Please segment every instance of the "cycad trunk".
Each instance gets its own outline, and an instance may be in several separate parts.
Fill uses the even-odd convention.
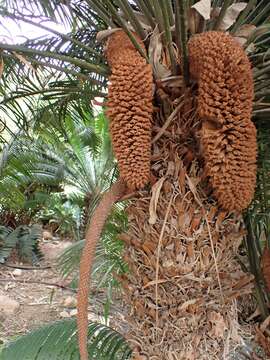
[[[159,111],[155,112],[151,170],[157,181],[150,192],[141,192],[139,198],[128,207],[129,233],[122,236],[126,244],[125,258],[129,265],[130,272],[123,280],[124,296],[128,311],[127,319],[130,327],[127,336],[134,351],[134,359],[190,359],[227,359],[229,353],[241,342],[241,334],[239,330],[237,308],[237,298],[251,291],[251,277],[242,271],[235,257],[244,232],[241,226],[241,217],[227,214],[220,210],[210,194],[204,179],[203,166],[196,137],[200,122],[195,110],[195,100],[187,89],[183,97],[177,95],[178,103],[171,97],[162,95],[159,99]],[[167,116],[175,109],[175,118]],[[167,128],[160,129],[166,123]]]

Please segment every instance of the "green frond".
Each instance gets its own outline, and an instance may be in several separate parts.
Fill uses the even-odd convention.
[[[118,235],[126,230],[127,224],[127,220],[124,212],[123,205],[114,205],[112,213],[108,219],[97,248],[95,261],[93,269],[93,277],[99,286],[106,286],[113,282],[113,273],[121,274],[127,271],[127,267],[124,261],[122,260],[121,255],[123,248],[122,241],[118,240]],[[84,240],[81,240],[67,248],[60,256],[58,260],[58,266],[63,277],[66,277],[72,274],[77,274],[79,262],[84,244]]]
[[[110,139],[108,129],[108,125],[104,117],[100,117],[95,121],[90,114],[85,112],[80,115],[74,111],[70,111],[60,125],[58,122],[58,129],[54,128],[55,120],[51,112],[51,116],[52,123],[48,118],[48,112],[46,116],[48,120],[46,126],[40,125],[38,128],[39,121],[36,121],[36,126],[35,133],[38,134],[38,138],[32,136],[20,135],[9,150],[9,154],[6,161],[6,166],[0,184],[8,174],[16,180],[26,184],[31,182],[54,185],[60,184],[73,186],[83,193],[99,191],[108,187],[112,178],[115,164],[112,152]]]
[[[22,225],[13,230],[2,226],[0,230],[0,263],[5,261],[10,255],[13,250],[17,250],[20,259],[34,263],[43,257],[40,251],[38,246],[38,242],[41,237],[41,225],[35,224],[31,226]]]
[[[38,243],[41,239],[42,227],[38,224],[34,224],[31,226],[22,226],[21,228],[20,235],[18,243],[18,252],[21,259],[25,261],[30,261],[31,263],[35,263],[43,257],[43,256],[39,248]]]
[[[6,345],[0,355],[0,360],[62,360],[79,360],[79,355],[77,341],[76,320],[62,320],[42,327],[29,333]],[[90,323],[88,329],[88,348],[90,359],[103,360],[126,360],[130,359],[131,351],[125,339],[117,332],[111,328],[101,324],[94,323]]]
[[[269,18],[269,14],[270,8],[268,0],[263,0],[259,2],[258,1],[256,2],[257,4],[255,8],[250,12],[245,20],[246,23],[249,23],[257,26],[263,23]]]
[[[247,250],[251,272],[254,276],[256,281],[256,296],[263,320],[268,317],[269,313],[266,303],[266,299],[270,300],[270,296],[267,292],[261,270],[261,257],[265,247],[270,247],[270,183],[269,179],[270,167],[270,126],[268,120],[261,121],[257,121],[258,155],[257,184],[254,199],[245,216],[245,223],[248,232],[245,243]]]
[[[73,273],[74,274],[78,274],[78,268],[82,251],[85,241],[81,240],[71,245],[66,249],[63,252],[59,257],[58,260],[58,267],[62,276],[67,277]]]
[[[10,228],[4,226],[0,226],[0,263],[3,263],[9,256],[12,250],[16,245],[18,240],[17,236],[18,230],[15,232]],[[9,235],[12,234],[11,236]]]
[[[72,14],[69,10],[69,6],[66,6],[65,1],[35,0],[23,0],[19,3],[15,0],[4,0],[0,3],[2,7],[18,13],[23,15],[28,14],[29,17],[34,19],[39,18],[43,16],[51,19],[54,21],[62,21],[60,22],[71,24],[73,20]]]
[[[269,179],[270,167],[270,127],[267,121],[261,122],[258,125],[258,149],[259,151],[257,163],[258,164],[257,177],[257,184],[255,196],[252,207],[250,208],[250,212],[254,221],[253,226],[253,230],[258,239],[261,238],[262,244],[258,247],[262,250],[267,242],[270,247],[270,183]]]

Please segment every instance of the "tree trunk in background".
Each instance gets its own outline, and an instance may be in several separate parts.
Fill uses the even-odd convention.
[[[152,192],[143,191],[130,205],[127,210],[129,221],[129,232],[122,237],[126,244],[124,256],[129,265],[130,273],[122,279],[124,298],[128,311],[127,321],[130,327],[127,337],[134,351],[134,359],[157,359],[161,360],[186,359],[225,359],[241,341],[242,332],[238,325],[237,298],[250,293],[252,288],[250,275],[243,273],[236,259],[236,255],[244,233],[241,216],[227,214],[219,209],[216,202],[212,199],[203,174],[203,164],[200,158],[196,137],[200,128],[200,121],[195,111],[195,100],[187,90],[183,100],[183,96],[160,96],[159,111],[155,113],[152,155],[152,172],[157,181],[152,188]],[[159,139],[155,138],[166,122],[168,126],[164,129]],[[167,116],[176,108],[174,118]]]

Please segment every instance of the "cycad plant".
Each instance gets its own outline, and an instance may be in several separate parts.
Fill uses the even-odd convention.
[[[63,192],[65,187],[68,192],[70,201],[82,207],[81,227],[85,228],[91,209],[104,189],[108,188],[115,175],[115,164],[111,149],[111,144],[108,132],[108,123],[101,113],[95,120],[88,112],[83,113],[83,118],[76,118],[77,113],[73,111],[73,119],[66,113],[60,128],[55,128],[53,123],[54,119],[53,114],[47,111],[46,126],[37,124],[31,132],[20,132],[8,147],[5,156],[5,161],[2,166],[2,172],[0,177],[1,205],[18,212],[22,209],[33,209],[33,216],[39,209],[50,205],[50,194],[61,194],[66,197]]]
[[[147,114],[139,106],[137,122],[142,117],[142,125],[151,112],[151,162],[152,184],[137,192],[128,209],[129,231],[121,236],[126,245],[124,257],[129,267],[129,273],[120,278],[124,291],[125,312],[128,329],[125,335],[131,345],[135,359],[227,359],[245,336],[245,329],[238,324],[237,301],[252,292],[252,276],[243,272],[236,258],[238,248],[245,234],[241,213],[251,200],[255,182],[255,159],[256,155],[255,128],[249,117],[253,104],[253,119],[258,123],[269,116],[268,86],[269,82],[269,24],[270,8],[268,0],[240,2],[231,0],[197,1],[118,0],[114,1],[78,0],[61,2],[33,0],[29,2],[40,15],[51,19],[60,18],[73,28],[68,35],[54,33],[54,37],[27,42],[21,46],[1,44],[3,60],[10,73],[3,74],[5,83],[23,61],[39,69],[43,66],[50,71],[67,74],[68,83],[58,83],[55,89],[42,82],[35,82],[29,91],[27,87],[7,96],[1,107],[18,108],[18,95],[28,103],[38,94],[45,94],[60,114],[89,93],[88,101],[96,96],[107,96],[104,87],[111,68],[118,69],[119,93],[107,105],[123,101],[122,113],[118,115],[112,107],[108,113],[110,117],[128,120],[128,110],[135,111],[143,80],[137,70],[135,77],[121,61],[126,51],[115,43],[113,61],[108,57],[109,68],[105,63],[101,48],[91,37],[81,35],[86,28],[96,31],[109,29],[112,42],[115,30],[124,31],[127,47],[152,67],[153,79],[153,108]],[[15,1],[6,1],[1,13],[9,18],[33,22],[34,13],[21,12]],[[122,129],[115,125],[112,131],[121,143]],[[21,124],[29,124],[18,109]],[[109,32],[102,32],[98,38],[105,38]],[[252,66],[252,76],[245,52]],[[147,138],[142,136],[142,150]],[[126,157],[129,147],[124,143]],[[121,86],[127,91],[121,94]]]
[[[32,226],[21,225],[13,229],[8,227],[2,226],[0,228],[0,263],[3,263],[11,256],[12,252],[17,251],[17,256],[20,260],[29,262],[30,263],[36,263],[41,259],[43,255],[40,250],[39,245],[39,241],[41,238],[41,226],[37,224],[30,225]]]

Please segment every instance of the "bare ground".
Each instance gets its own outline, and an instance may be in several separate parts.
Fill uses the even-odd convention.
[[[75,297],[74,292],[66,289],[62,289],[52,285],[46,285],[40,282],[46,282],[50,284],[69,285],[64,283],[56,269],[55,264],[56,257],[68,244],[65,242],[60,242],[56,243],[43,243],[42,247],[46,258],[40,263],[41,267],[51,266],[51,269],[41,270],[16,270],[4,266],[0,266],[0,295],[5,295],[16,301],[20,304],[19,309],[14,315],[6,315],[0,312],[0,343],[4,343],[15,336],[21,335],[38,326],[55,320],[61,318],[61,313],[66,310],[63,302],[66,298],[71,296]],[[69,314],[71,309],[69,308],[67,312]]]

